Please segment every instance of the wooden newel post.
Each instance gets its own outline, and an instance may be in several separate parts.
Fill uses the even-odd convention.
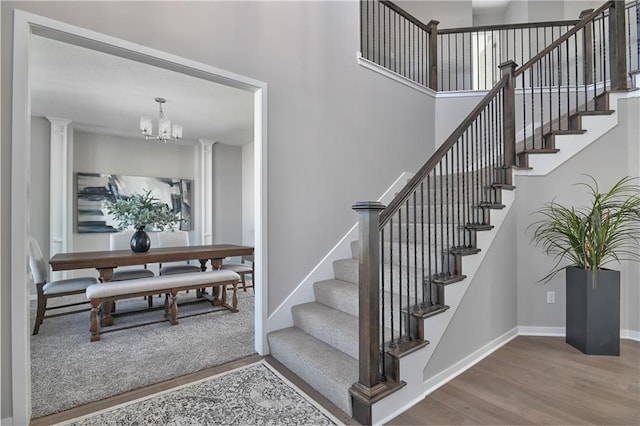
[[[629,89],[627,77],[626,48],[626,37],[625,32],[626,28],[625,17],[625,1],[616,0],[612,2],[609,11],[609,57],[611,77],[611,90],[625,90]]]
[[[503,148],[504,162],[503,166],[506,168],[512,167],[516,164],[515,139],[516,132],[515,129],[515,83],[514,72],[517,66],[514,61],[510,60],[499,65],[502,76],[508,75],[508,80],[504,88],[503,103]],[[504,183],[512,184],[512,182],[506,182]],[[508,172],[506,175],[511,176]]]
[[[379,279],[380,271],[380,259],[379,220],[381,211],[386,207],[378,202],[357,202],[352,208],[358,213],[359,251],[359,375],[359,381],[353,384],[350,390],[352,398],[353,417],[362,424],[371,424],[371,405],[375,397],[384,391],[385,387],[380,380],[380,287]]]
[[[438,89],[438,35],[437,26],[440,22],[436,20],[432,20],[426,25],[429,30],[429,69],[429,87],[435,91],[439,90]]]

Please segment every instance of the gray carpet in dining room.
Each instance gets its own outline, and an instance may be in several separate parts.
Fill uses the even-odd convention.
[[[99,342],[90,342],[89,319],[88,312],[46,319],[40,328],[39,334],[31,337],[32,405],[32,419],[52,414],[78,406],[235,360],[255,353],[254,346],[254,294],[252,290],[245,292],[239,290],[238,314],[226,310],[180,319],[179,325],[173,326],[165,322],[103,334]],[[116,317],[117,326],[136,324],[163,318],[163,309]],[[146,308],[147,302],[141,298],[118,301],[117,312]],[[185,305],[179,308],[179,315],[202,312],[211,310],[211,304],[205,302]],[[31,303],[31,326],[35,317],[35,302]],[[162,299],[156,296],[153,304],[162,306]],[[193,299],[195,294],[192,290],[184,299]],[[58,304],[59,300],[53,299],[50,304]],[[81,300],[84,296],[72,296]]]

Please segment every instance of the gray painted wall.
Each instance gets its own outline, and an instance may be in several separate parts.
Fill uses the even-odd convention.
[[[49,224],[50,194],[49,182],[50,166],[50,123],[45,117],[33,117],[31,125],[31,141],[32,145],[31,156],[31,174],[32,184],[30,188],[30,203],[31,233],[39,243],[45,257],[48,258],[49,254],[50,228]],[[31,293],[36,294],[35,286],[32,286]]]
[[[181,56],[263,81],[268,83],[268,165],[269,313],[279,305],[357,220],[350,206],[357,201],[377,198],[403,171],[416,171],[433,150],[433,100],[407,87],[391,83],[387,78],[358,66],[355,57],[359,47],[359,2],[191,2],[179,3],[119,2],[2,2],[2,99],[1,196],[4,201],[10,197],[11,178],[11,90],[13,9],[17,8]],[[2,307],[2,418],[11,416],[10,385],[3,377],[10,377],[10,268],[8,256],[3,256],[1,273]],[[2,236],[10,235],[10,205],[2,202]],[[2,239],[2,253],[10,253],[9,237]]]
[[[242,147],[215,143],[213,147],[213,179],[214,183],[213,202],[215,213],[213,217],[213,236],[212,240],[214,244],[221,243],[242,244],[242,213],[243,209],[242,202],[243,197],[242,190]]]
[[[586,177],[581,175],[587,173],[596,178],[602,190],[607,190],[618,180],[625,175],[640,176],[639,134],[640,100],[636,99],[620,101],[619,125],[594,143],[547,176],[543,177],[517,177],[516,182],[519,194],[527,194],[517,198],[518,226],[517,250],[518,254],[518,325],[523,326],[548,327],[565,327],[565,273],[561,272],[547,284],[535,283],[550,271],[554,263],[552,258],[543,254],[540,249],[530,243],[531,233],[525,233],[525,229],[533,220],[531,213],[545,203],[553,199],[563,204],[584,205],[588,202],[587,194],[583,188],[574,186],[574,183],[585,181]],[[620,265],[613,263],[609,267],[621,270],[621,329],[640,331],[638,308],[640,300],[640,266],[636,263],[624,262]],[[556,291],[556,304],[546,304],[546,291]]]
[[[255,176],[254,169],[254,162],[255,158],[254,151],[254,143],[242,146],[242,236],[242,244],[253,246],[255,241],[254,238],[255,230],[254,215],[255,202],[254,204],[255,189],[254,180]]]
[[[423,372],[424,380],[429,379],[517,326],[517,293],[516,278],[517,252],[513,249],[516,245],[517,227],[517,216],[515,208],[511,209],[492,245],[460,304],[439,344]]]
[[[438,28],[453,28],[468,27],[472,25],[472,0],[441,1],[435,0],[423,1],[406,0],[393,2],[424,23],[428,23],[431,20],[439,20]]]

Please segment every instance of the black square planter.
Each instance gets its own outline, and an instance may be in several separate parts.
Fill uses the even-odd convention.
[[[619,356],[620,344],[620,272],[612,270],[598,270],[596,283],[594,287],[592,272],[570,266],[566,270],[566,342],[586,354],[591,355],[606,355]]]

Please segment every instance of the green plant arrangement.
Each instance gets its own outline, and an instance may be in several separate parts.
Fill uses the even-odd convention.
[[[153,225],[161,230],[166,228],[173,229],[174,225],[181,220],[171,209],[166,203],[162,203],[156,198],[152,196],[150,190],[146,190],[145,192],[104,202],[105,207],[118,223],[118,229],[122,230],[132,227],[138,229],[142,229],[148,225]]]
[[[621,178],[608,192],[600,192],[596,179],[587,175],[591,182],[577,184],[588,188],[591,202],[583,208],[566,207],[552,201],[533,213],[542,217],[530,226],[534,228],[532,240],[541,245],[546,253],[555,256],[556,262],[552,271],[539,281],[547,282],[562,270],[566,270],[565,279],[566,292],[565,307],[565,339],[568,344],[588,355],[618,356],[620,352],[620,302],[621,288],[620,271],[604,268],[606,262],[627,260],[640,261],[639,247],[640,227],[640,188],[632,177]],[[565,260],[569,265],[561,266]]]
[[[620,179],[609,191],[601,193],[596,181],[592,176],[586,175],[591,181],[576,184],[587,187],[591,200],[590,205],[578,208],[564,206],[552,201],[533,213],[543,217],[530,225],[533,229],[532,241],[543,248],[544,252],[555,257],[556,261],[552,271],[539,281],[547,282],[568,266],[561,266],[564,261],[569,261],[569,265],[592,272],[594,286],[599,272],[608,261],[640,260],[638,251],[640,232],[640,187],[633,182],[637,179],[629,176]]]

